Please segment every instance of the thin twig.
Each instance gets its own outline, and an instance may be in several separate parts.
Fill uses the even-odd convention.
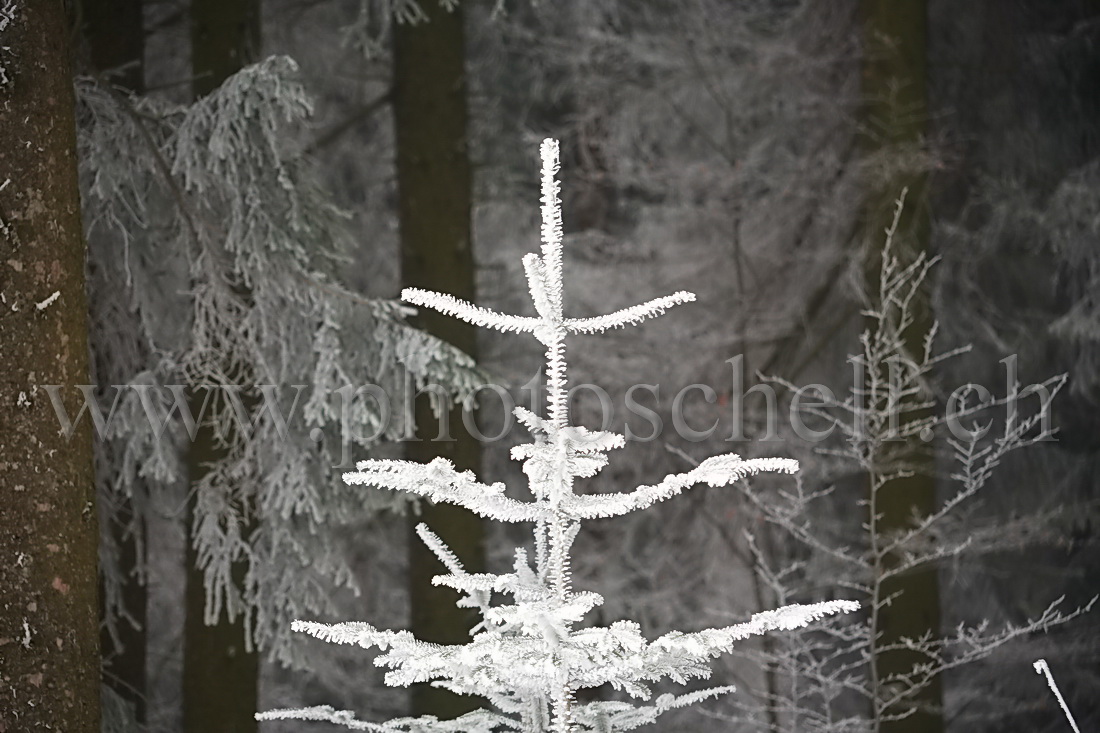
[[[1033,665],[1036,673],[1044,675],[1050,688],[1055,696],[1072,728],[1075,733],[1081,733],[1061,693],[1054,680],[1048,665],[1045,659],[1038,659]]]

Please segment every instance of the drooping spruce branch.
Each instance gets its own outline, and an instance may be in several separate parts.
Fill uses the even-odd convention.
[[[206,586],[206,621],[244,614],[251,642],[285,663],[304,664],[288,642],[290,621],[299,616],[331,612],[336,586],[355,588],[354,576],[331,527],[352,523],[390,504],[397,495],[374,491],[367,502],[344,486],[331,466],[348,465],[351,455],[403,437],[405,425],[376,400],[363,399],[352,388],[368,384],[395,395],[408,375],[417,390],[433,383],[458,400],[485,379],[467,355],[405,321],[411,309],[391,300],[363,297],[346,287],[339,275],[353,245],[346,218],[317,183],[313,169],[291,144],[311,113],[312,101],[291,58],[274,56],[238,71],[216,90],[187,106],[117,91],[104,80],[78,80],[79,139],[92,302],[104,317],[93,320],[92,345],[107,370],[96,381],[127,386],[95,395],[111,406],[100,446],[101,498],[106,509],[128,500],[151,512],[153,492],[185,478],[181,447],[199,423],[217,426],[217,439],[227,449],[197,487],[193,535]],[[121,611],[114,600],[126,570],[108,553],[102,567],[109,624]],[[181,383],[208,399],[195,416],[171,385]],[[244,584],[231,582],[233,562],[245,559],[248,567]],[[133,519],[126,528],[141,540],[142,522]]]
[[[730,687],[709,688],[679,696],[662,695],[651,705],[603,701],[577,705],[574,692],[607,684],[643,702],[651,697],[650,684],[666,678],[681,682],[710,676],[710,659],[732,650],[738,641],[775,630],[794,630],[822,617],[857,610],[858,603],[843,601],[788,606],[754,615],[748,622],[692,633],[672,632],[648,642],[637,623],[619,620],[608,627],[577,628],[585,615],[604,602],[598,594],[574,590],[570,578],[569,551],[584,519],[622,515],[674,496],[698,484],[724,486],[761,472],[795,473],[798,462],[781,458],[746,460],[734,455],[714,456],[687,473],[669,476],[657,484],[622,493],[585,495],[574,492],[574,479],[596,475],[608,462],[607,452],[625,445],[621,435],[569,425],[565,339],[569,334],[602,332],[640,322],[695,297],[684,291],[597,318],[566,319],[563,307],[561,208],[558,193],[558,142],[546,139],[542,145],[542,249],[523,260],[537,318],[497,313],[446,295],[410,289],[403,292],[403,299],[500,332],[531,333],[545,346],[549,411],[545,418],[518,407],[516,415],[535,437],[534,442],[513,448],[512,457],[523,462],[532,499],[524,501],[505,496],[503,484],[486,485],[441,458],[424,465],[403,461],[365,460],[343,478],[347,483],[385,487],[463,506],[481,515],[505,522],[528,522],[534,524],[534,563],[524,548],[516,548],[513,572],[505,574],[467,573],[442,541],[422,525],[418,533],[450,572],[433,580],[464,594],[458,605],[480,609],[482,617],[468,644],[446,646],[419,641],[408,631],[384,631],[362,622],[330,624],[296,621],[292,628],[330,642],[380,648],[384,652],[374,663],[389,668],[385,683],[399,687],[426,681],[458,693],[485,697],[497,711],[480,710],[449,722],[425,716],[372,724],[326,706],[261,713],[259,719],[327,720],[353,729],[384,732],[440,731],[487,732],[505,730],[570,732],[630,730],[653,721],[661,713],[732,691]],[[511,598],[510,604],[490,605],[493,592]]]

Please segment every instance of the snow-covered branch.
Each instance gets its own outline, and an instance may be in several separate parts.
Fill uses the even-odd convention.
[[[763,458],[744,460],[732,453],[706,459],[699,466],[688,472],[668,476],[658,484],[640,487],[632,492],[626,493],[570,496],[562,508],[577,519],[618,516],[647,507],[676,495],[697,484],[706,484],[713,487],[730,485],[749,476],[764,472],[772,472],[792,474],[798,471],[798,461],[781,458]]]
[[[472,472],[456,470],[447,459],[438,458],[427,464],[396,460],[373,460],[358,462],[356,471],[344,473],[343,478],[348,485],[367,485],[407,492],[434,500],[463,506],[482,516],[504,522],[535,521],[548,516],[544,509],[535,504],[517,501],[504,495],[504,484],[485,485],[477,481]]]
[[[581,319],[566,319],[565,326],[571,332],[576,333],[593,334],[630,325],[635,325],[646,319],[659,316],[669,309],[677,305],[695,301],[696,297],[693,293],[682,291],[659,298],[605,315]]]

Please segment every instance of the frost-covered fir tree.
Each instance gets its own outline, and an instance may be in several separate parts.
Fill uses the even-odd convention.
[[[839,601],[787,606],[755,615],[744,623],[692,633],[672,632],[648,642],[635,621],[618,621],[607,627],[579,627],[586,614],[604,602],[598,594],[573,590],[569,568],[570,549],[583,520],[625,515],[674,496],[695,485],[726,486],[761,472],[795,473],[797,462],[782,458],[743,459],[731,454],[708,458],[692,470],[625,493],[575,494],[574,479],[594,476],[609,462],[606,453],[625,444],[621,435],[569,425],[565,341],[569,334],[593,334],[637,323],[695,298],[690,292],[680,292],[607,315],[590,318],[565,318],[562,299],[562,233],[558,183],[559,149],[556,140],[542,143],[542,254],[528,254],[523,261],[537,318],[496,313],[442,294],[407,288],[402,299],[491,329],[533,335],[546,349],[548,413],[544,418],[520,407],[515,414],[535,438],[533,442],[513,448],[513,458],[523,462],[532,498],[525,501],[507,496],[503,484],[482,485],[470,472],[459,472],[443,458],[424,464],[392,460],[365,460],[343,478],[348,484],[384,487],[462,506],[488,519],[533,525],[533,548],[517,547],[511,574],[467,573],[452,552],[427,526],[419,525],[418,534],[450,571],[433,579],[464,594],[458,605],[479,610],[481,617],[466,645],[437,645],[418,640],[406,631],[384,631],[362,622],[327,624],[296,620],[292,628],[331,642],[383,649],[375,664],[390,668],[385,682],[396,687],[427,681],[457,693],[484,697],[495,710],[479,710],[447,722],[428,716],[372,723],[327,706],[269,711],[257,716],[262,720],[293,719],[330,721],[353,729],[390,732],[441,731],[484,733],[491,731],[622,731],[652,722],[662,713],[732,691],[733,687],[713,687],[677,696],[666,694],[651,702],[650,684],[668,678],[680,683],[710,676],[709,659],[732,650],[738,641],[773,630],[796,629],[822,617],[858,609],[857,602]],[[576,702],[574,692],[607,684],[646,704],[617,701]],[[492,604],[493,593],[512,598],[510,603]]]

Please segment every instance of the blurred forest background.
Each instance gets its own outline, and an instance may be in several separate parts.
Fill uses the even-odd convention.
[[[574,582],[607,598],[599,622],[635,618],[648,636],[726,623],[781,604],[874,594],[883,611],[873,643],[845,635],[843,619],[821,631],[778,636],[719,662],[713,682],[738,685],[737,694],[660,719],[665,731],[1061,731],[1068,725],[1031,662],[1045,656],[1082,730],[1100,729],[1100,616],[1082,612],[1100,588],[1100,10],[1097,0],[582,0],[73,0],[64,25],[35,24],[57,3],[2,0],[0,84],[22,110],[68,118],[20,90],[21,59],[45,54],[73,82],[88,308],[68,317],[87,326],[90,378],[48,379],[4,340],[5,461],[15,467],[20,419],[57,431],[54,404],[37,385],[62,384],[69,416],[78,414],[81,382],[115,419],[95,440],[100,650],[60,665],[103,664],[102,731],[323,731],[327,724],[256,724],[257,709],[331,703],[377,722],[412,712],[451,716],[469,708],[441,692],[385,688],[369,654],[290,636],[290,619],[363,619],[446,643],[466,636],[450,591],[427,585],[439,564],[410,538],[407,500],[342,486],[339,470],[368,455],[428,460],[439,454],[513,489],[526,483],[507,451],[524,436],[476,442],[452,411],[452,442],[404,441],[406,421],[383,425],[377,400],[334,402],[315,395],[370,383],[396,396],[404,379],[442,385],[451,398],[488,379],[528,406],[542,356],[536,341],[472,331],[394,305],[401,286],[431,287],[505,312],[529,312],[519,257],[538,246],[537,141],[561,139],[568,310],[585,317],[685,288],[699,300],[642,329],[570,343],[573,382],[602,385],[614,403],[610,430],[649,433],[628,399],[657,411],[667,428],[654,442],[632,442],[590,489],[623,491],[723,451],[799,458],[801,478],[743,490],[702,488],[629,519],[595,524],[578,538]],[[939,257],[914,299],[910,346],[938,326],[936,351],[971,348],[934,366],[909,398],[941,413],[955,387],[976,382],[1003,399],[1013,390],[1005,369],[1053,391],[1050,441],[1039,426],[967,459],[939,425],[931,450],[912,450],[906,500],[882,510],[887,541],[948,506],[951,512],[921,535],[928,561],[882,585],[865,577],[906,560],[886,553],[859,571],[839,567],[868,544],[866,470],[841,437],[811,445],[789,430],[787,383],[821,383],[846,396],[877,282],[885,229],[905,190],[895,247],[903,262]],[[22,642],[29,613],[16,558],[37,556],[31,536],[7,530],[1,586],[6,698],[0,696],[0,731],[30,730],[24,701],[47,693],[35,666],[58,652]],[[1,286],[28,314],[56,312],[13,297],[36,243],[15,172],[0,169]],[[521,538],[445,507],[420,507],[420,515],[473,567],[505,567]],[[145,416],[172,407],[171,385],[242,385],[238,400],[215,398],[203,424],[173,420],[160,435]],[[7,529],[37,517],[31,472],[9,476]],[[921,661],[938,674],[882,681],[915,661],[888,644],[926,632]],[[274,384],[287,407],[301,384],[299,416],[282,426],[253,384]],[[576,422],[599,428],[600,402],[581,391],[572,404]],[[492,393],[482,392],[481,432],[496,435],[504,418]],[[692,442],[672,431],[674,411],[700,430],[719,420],[712,438]],[[1011,431],[1004,402],[978,416],[995,437]],[[410,414],[423,437],[437,433],[431,406],[422,397]],[[762,390],[740,397],[761,383],[775,387],[780,419],[771,431]],[[0,127],[5,147],[19,134],[11,108]],[[89,415],[66,444],[92,443]],[[20,393],[30,393],[29,417],[10,418]],[[176,405],[202,405],[201,390],[186,389]],[[1021,414],[1035,414],[1040,397],[1023,395]]]

